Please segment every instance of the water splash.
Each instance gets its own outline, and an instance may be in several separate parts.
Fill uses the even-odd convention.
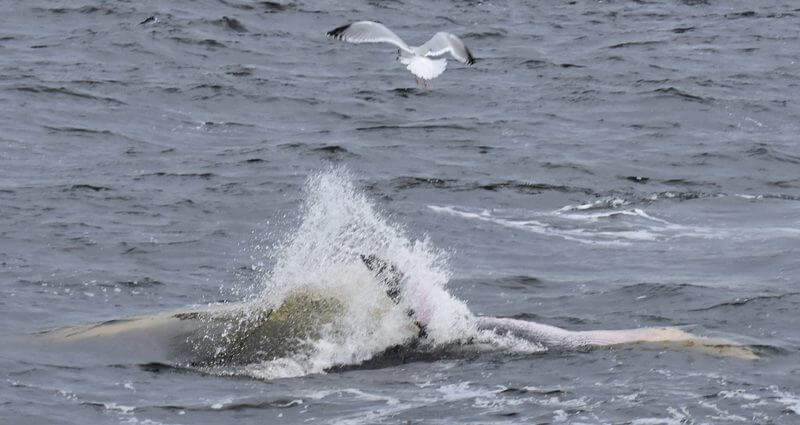
[[[248,311],[238,325],[245,328],[258,326],[258,311],[278,311],[301,293],[334,300],[337,309],[336,314],[315,322],[313,332],[298,336],[294,349],[282,356],[241,366],[227,365],[217,372],[242,374],[268,379],[318,373],[336,365],[358,364],[393,346],[407,343],[416,337],[418,332],[415,322],[424,323],[427,332],[426,345],[448,344],[473,338],[477,335],[473,317],[464,303],[451,296],[445,289],[451,273],[447,265],[447,253],[434,247],[426,238],[415,240],[409,237],[401,226],[390,221],[382,211],[354,186],[352,177],[345,168],[333,168],[311,176],[306,183],[306,199],[301,209],[301,219],[297,227],[265,254],[274,256],[275,268],[266,272],[257,294],[247,301]],[[404,274],[400,303],[396,306],[386,294],[387,289],[363,263],[361,255],[374,255],[396,266]],[[291,318],[299,322],[320,312],[308,309]],[[229,344],[237,343],[235,339],[224,341]],[[408,315],[409,310],[414,312],[413,318]],[[234,335],[242,330],[233,330]]]

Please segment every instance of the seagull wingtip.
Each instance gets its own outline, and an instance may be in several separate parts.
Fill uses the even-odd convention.
[[[467,57],[465,63],[468,65],[473,65],[476,61],[472,54],[471,53],[468,49],[466,49]]]
[[[327,32],[326,35],[331,38],[333,38],[342,39],[344,31],[346,31],[352,24],[349,23],[333,29]]]

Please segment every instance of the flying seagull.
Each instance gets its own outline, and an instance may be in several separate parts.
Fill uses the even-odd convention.
[[[437,57],[449,53],[456,59],[468,65],[474,64],[475,60],[468,49],[458,37],[450,33],[444,32],[438,32],[431,39],[421,46],[413,47],[408,45],[397,35],[380,23],[369,21],[360,21],[353,23],[347,24],[327,32],[326,36],[353,43],[389,43],[398,47],[398,54],[397,59],[414,75],[418,85],[421,78],[426,88],[429,81],[443,73],[447,63],[446,59],[430,59],[427,57]]]

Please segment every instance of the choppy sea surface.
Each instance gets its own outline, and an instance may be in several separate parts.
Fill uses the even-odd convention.
[[[684,0],[636,1],[267,1],[31,1],[4,1],[0,29],[0,422],[17,424],[434,423],[794,424],[800,422],[800,260],[800,4],[793,1]],[[320,280],[364,299],[334,259],[343,239],[350,251],[377,249],[390,261],[419,267],[407,272],[432,279],[452,296],[440,316],[471,313],[537,321],[576,330],[674,326],[747,345],[761,357],[753,362],[673,347],[635,345],[585,351],[534,350],[512,345],[485,350],[389,348],[408,335],[386,330],[378,338],[317,341],[313,354],[221,371],[167,362],[141,362],[125,353],[148,348],[135,345],[74,350],[29,342],[42,330],[181,309],[187,306],[252,299],[290,281]],[[381,21],[414,46],[441,29],[460,35],[478,61],[471,67],[450,60],[447,71],[425,90],[395,59],[395,48],[383,45],[352,45],[325,38],[325,31],[362,18]],[[353,336],[368,324],[352,320]]]

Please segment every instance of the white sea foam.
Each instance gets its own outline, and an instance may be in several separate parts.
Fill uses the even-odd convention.
[[[725,399],[739,399],[749,401],[754,401],[759,399],[759,396],[747,392],[743,389],[738,389],[734,390],[723,390],[718,393],[719,396]]]
[[[113,403],[103,403],[104,408],[108,410],[117,411],[126,414],[132,413],[137,408],[130,406],[121,405],[111,402]]]
[[[476,212],[453,206],[444,206],[428,205],[431,210],[438,212],[469,219],[475,219],[492,223],[511,228],[548,236],[556,237],[570,241],[586,244],[601,245],[628,245],[630,240],[654,240],[655,236],[644,230],[601,232],[575,227],[571,228],[559,227],[546,222],[546,218],[541,220],[531,219],[509,218],[495,215],[487,210]]]
[[[639,242],[651,242],[681,237],[716,238],[725,237],[726,233],[718,230],[697,226],[687,226],[673,223],[654,216],[639,208],[620,208],[629,204],[621,198],[608,198],[585,204],[565,206],[554,211],[530,211],[478,210],[455,206],[428,205],[429,209],[439,213],[470,219],[485,221],[505,227],[563,239],[569,241],[593,245],[624,246]]]
[[[655,417],[634,419],[631,423],[633,425],[679,425],[689,423],[693,420],[685,407],[681,407],[681,410],[671,407],[667,409],[670,417],[658,418]]]
[[[776,401],[784,406],[787,410],[792,411],[795,415],[800,415],[800,397],[796,394],[791,393],[787,391],[780,390],[777,386],[771,386],[770,388],[774,393],[777,396]]]
[[[699,405],[712,410],[715,413],[712,415],[708,415],[709,418],[718,421],[727,421],[746,422],[747,418],[739,415],[733,414],[726,410],[722,409],[715,403],[707,401],[699,401],[698,404]]]
[[[134,417],[129,417],[120,419],[120,424],[139,425],[181,425],[179,424],[169,423],[165,423],[148,419],[141,419]]]
[[[606,198],[587,203],[578,205],[567,205],[557,210],[558,212],[581,211],[596,209],[602,209],[617,208],[629,204],[628,201],[621,198]]]

